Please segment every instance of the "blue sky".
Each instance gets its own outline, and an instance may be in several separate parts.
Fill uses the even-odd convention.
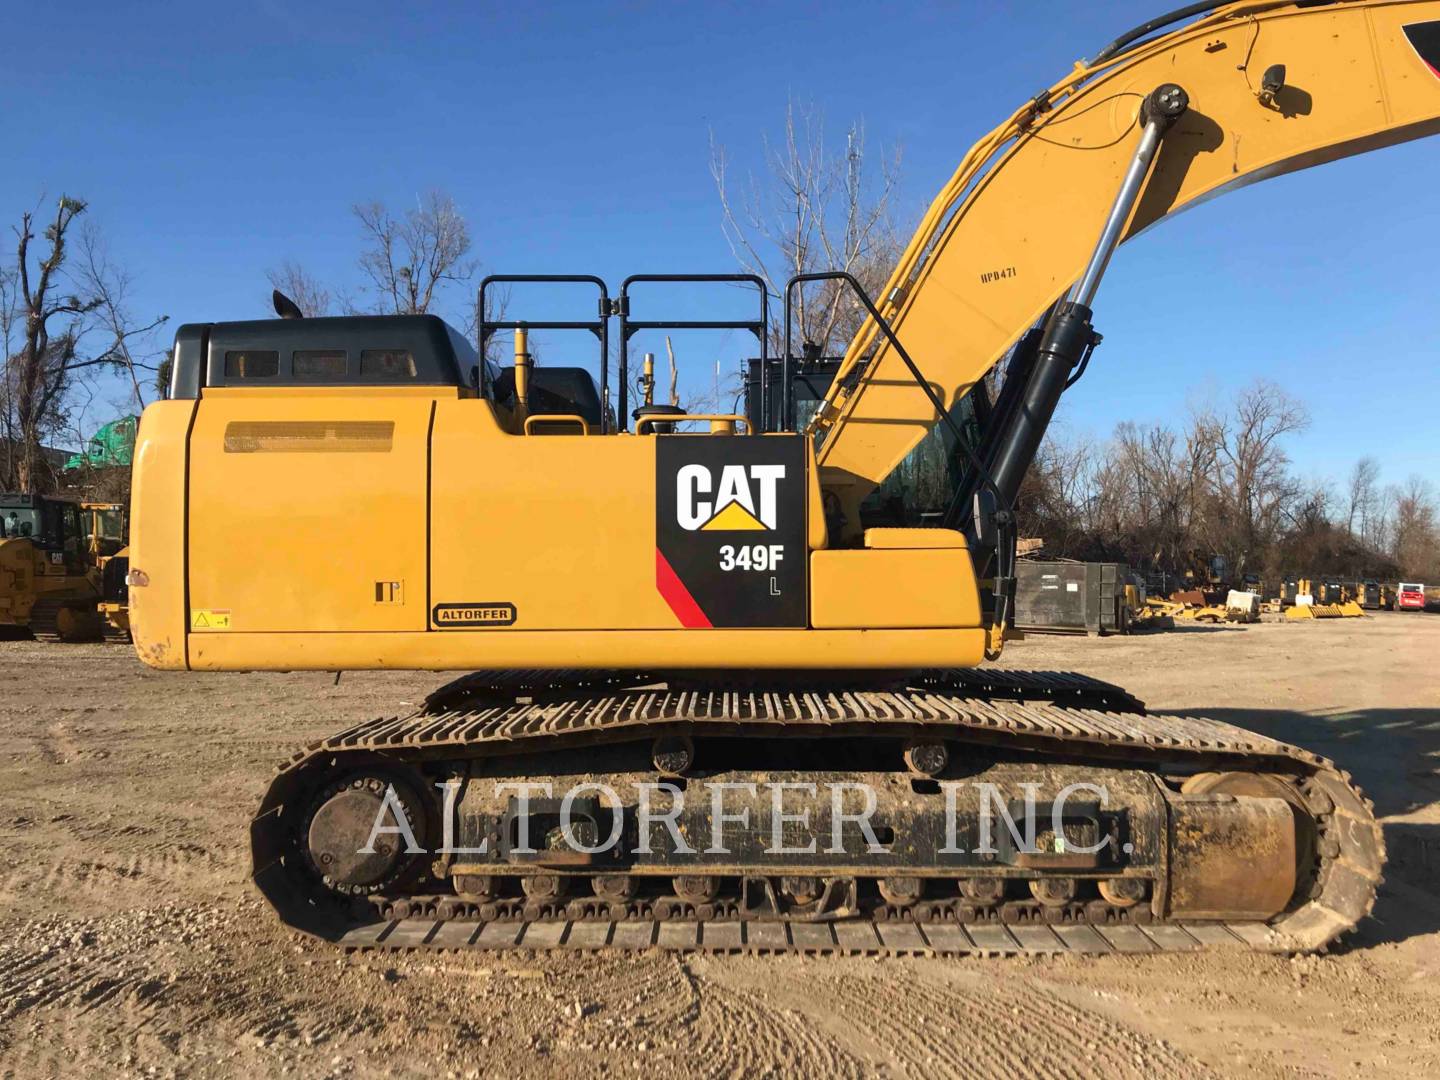
[[[379,199],[401,209],[431,187],[448,190],[469,218],[486,271],[598,273],[613,285],[632,272],[733,269],[708,168],[709,131],[728,147],[735,172],[759,168],[760,132],[779,128],[787,96],[815,102],[837,139],[852,120],[864,119],[870,144],[903,146],[902,216],[918,216],[970,143],[1023,100],[1122,31],[1170,6],[1169,2],[934,4],[845,3],[224,4],[21,5],[6,15],[7,38],[27,46],[0,69],[5,168],[0,169],[0,220],[13,221],[42,194],[85,196],[117,259],[134,272],[136,313],[167,312],[174,323],[263,315],[267,268],[294,258],[325,279],[354,284],[357,237],[350,205]],[[1064,430],[1105,435],[1118,420],[1180,419],[1192,401],[1224,397],[1260,374],[1307,401],[1315,422],[1290,448],[1302,472],[1342,476],[1362,453],[1379,457],[1388,483],[1415,472],[1440,481],[1437,338],[1440,141],[1432,138],[1234,192],[1162,226],[1121,249],[1098,297],[1097,325],[1107,337],[1087,375],[1061,406]],[[674,310],[700,315],[700,296],[676,296]]]

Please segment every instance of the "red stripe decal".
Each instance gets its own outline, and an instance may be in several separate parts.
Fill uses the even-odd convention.
[[[712,628],[712,624],[684,584],[675,573],[668,561],[657,546],[656,553],[656,587],[682,625],[687,628]]]

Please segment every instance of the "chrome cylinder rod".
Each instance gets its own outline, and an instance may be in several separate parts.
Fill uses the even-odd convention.
[[[1097,244],[1081,277],[1069,298],[1071,302],[1090,308],[1108,264],[1119,243],[1167,130],[1188,106],[1188,97],[1183,89],[1173,84],[1167,84],[1158,88],[1144,100],[1141,111],[1143,122],[1141,137],[1115,198]]]

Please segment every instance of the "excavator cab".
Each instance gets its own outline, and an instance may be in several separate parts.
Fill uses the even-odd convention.
[[[87,540],[79,504],[71,500],[43,496],[16,494],[0,494],[0,539],[22,538],[28,541],[39,555],[46,575],[57,575],[83,573]]]

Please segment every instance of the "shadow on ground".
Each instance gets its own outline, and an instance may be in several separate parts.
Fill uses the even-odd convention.
[[[1440,824],[1389,823],[1384,826],[1387,855],[1384,884],[1380,888],[1371,919],[1364,922],[1345,942],[1348,947],[1361,949],[1383,944],[1398,943],[1413,937],[1440,932]]]
[[[1316,715],[1297,711],[1200,707],[1183,711],[1239,726],[1296,745],[1334,760],[1342,770],[1348,771],[1374,803],[1377,816],[1384,817],[1410,813],[1440,801],[1440,709],[1412,708],[1375,708]]]

